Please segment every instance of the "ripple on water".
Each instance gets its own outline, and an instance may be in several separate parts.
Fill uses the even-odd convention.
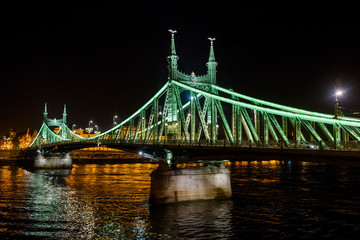
[[[306,238],[313,239],[329,238],[340,239],[355,239],[359,234],[360,211],[360,169],[355,167],[273,161],[259,161],[257,162],[238,162],[225,164],[232,172],[233,199],[223,201],[208,201],[188,202],[158,206],[152,206],[147,203],[150,189],[150,173],[158,166],[151,164],[76,164],[69,175],[55,176],[33,172],[14,166],[0,166],[0,238],[30,239],[195,239],[253,239],[257,238],[266,239]]]

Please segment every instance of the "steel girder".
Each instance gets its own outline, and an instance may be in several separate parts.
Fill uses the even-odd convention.
[[[180,125],[178,129],[179,133],[188,144],[201,141],[203,139],[209,142],[216,143],[219,136],[226,139],[234,146],[243,144],[244,137],[242,131],[246,132],[246,138],[250,143],[262,143],[266,146],[270,145],[269,134],[276,143],[282,140],[287,148],[292,148],[291,140],[292,136],[296,147],[300,147],[302,141],[311,142],[315,141],[324,149],[333,146],[325,143],[324,138],[338,148],[350,141],[360,141],[360,120],[346,117],[336,118],[328,114],[316,113],[272,103],[244,96],[233,91],[224,89],[216,85],[209,85],[203,84],[198,89],[196,84],[188,84],[173,80],[161,88],[159,92],[141,108],[120,124],[97,136],[85,139],[75,134],[63,123],[56,135],[44,122],[32,146],[53,142],[90,140],[95,141],[143,141],[161,142],[166,138],[165,125],[169,122],[175,122]],[[228,122],[226,109],[230,109],[231,113],[231,122]],[[190,101],[184,101],[185,95],[190,92]],[[163,115],[159,115],[159,104],[164,105],[160,111]],[[253,118],[249,117],[249,113],[255,112]],[[332,134],[327,128],[333,127]],[[204,99],[201,104],[200,98]],[[230,108],[225,105],[230,104]],[[223,131],[221,135],[218,131]]]

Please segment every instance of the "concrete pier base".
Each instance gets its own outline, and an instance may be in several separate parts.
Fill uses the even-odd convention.
[[[67,154],[63,156],[59,154],[55,154],[51,156],[47,157],[45,157],[41,154],[37,155],[34,161],[34,168],[37,169],[71,169],[72,167],[72,159],[68,152]]]
[[[223,166],[219,167],[213,167],[215,166],[208,167],[170,170],[162,170],[159,168],[151,173],[150,202],[154,204],[163,204],[184,201],[219,199],[226,199],[232,196],[230,176],[230,171]]]

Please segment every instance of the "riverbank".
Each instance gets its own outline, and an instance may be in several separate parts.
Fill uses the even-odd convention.
[[[102,162],[105,160],[116,163],[150,163],[157,162],[136,154],[123,151],[119,150],[76,150],[69,153],[74,163],[78,163],[89,162],[93,163]],[[29,158],[24,158],[21,154],[21,150],[0,150],[0,162],[20,162],[34,160]]]
[[[21,150],[0,150],[0,160],[8,160],[15,159],[19,158],[21,154]]]

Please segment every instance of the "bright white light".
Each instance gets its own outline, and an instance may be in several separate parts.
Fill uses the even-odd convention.
[[[142,155],[144,153],[141,151],[140,150],[139,155]]]
[[[344,93],[340,90],[339,90],[336,92],[336,96],[340,96]]]
[[[191,100],[195,99],[193,98],[195,97],[191,96]]]
[[[188,112],[188,116],[191,116],[190,112],[189,114]]]

